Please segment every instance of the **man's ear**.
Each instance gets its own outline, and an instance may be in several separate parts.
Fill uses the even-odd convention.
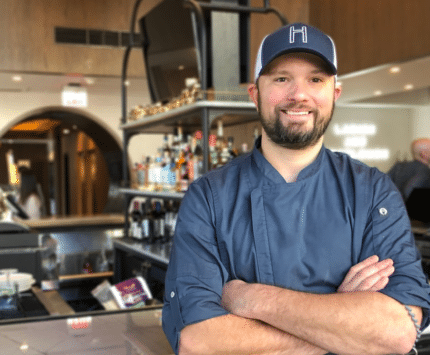
[[[342,92],[342,87],[340,82],[335,81],[334,96],[335,101],[339,98]]]
[[[251,99],[254,103],[258,111],[258,87],[256,83],[253,83],[248,85],[248,93]]]

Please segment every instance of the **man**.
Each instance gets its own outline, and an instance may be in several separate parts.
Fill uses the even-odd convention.
[[[411,150],[413,158],[413,161],[396,163],[390,170],[388,174],[401,193],[404,200],[406,202],[414,188],[430,188],[430,139],[426,138],[422,138],[413,141],[411,145]]]
[[[182,203],[178,218],[170,262],[166,278],[166,290],[163,311],[163,328],[176,353],[185,354],[315,354],[338,353],[371,354],[406,353],[413,347],[420,326],[428,325],[429,290],[414,243],[409,222],[400,196],[387,176],[343,154],[333,153],[323,146],[323,136],[332,116],[334,104],[342,89],[336,82],[336,54],[332,40],[315,28],[300,23],[281,28],[264,39],[258,54],[255,81],[249,88],[249,93],[259,112],[264,129],[251,154],[237,158],[227,166],[209,173],[191,185]]]

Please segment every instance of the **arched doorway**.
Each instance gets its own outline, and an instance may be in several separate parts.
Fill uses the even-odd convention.
[[[5,171],[9,171],[7,157],[12,152],[15,165],[30,165],[42,187],[47,216],[92,215],[107,212],[118,212],[122,210],[123,206],[117,203],[110,203],[111,191],[116,189],[120,184],[122,177],[122,148],[121,144],[107,126],[99,119],[79,109],[62,107],[44,107],[28,113],[14,120],[0,132],[0,167]],[[6,174],[0,174],[0,185],[8,185],[10,177]]]

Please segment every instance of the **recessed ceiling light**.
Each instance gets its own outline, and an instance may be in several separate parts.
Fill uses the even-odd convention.
[[[12,75],[12,81],[17,82],[21,82],[23,80],[22,76],[18,75],[14,75],[13,77]]]
[[[185,69],[185,66],[183,65],[179,65],[178,67],[178,71],[179,70],[181,71]]]
[[[86,84],[89,85],[94,85],[95,83],[95,79],[90,77],[86,77],[85,80]]]
[[[394,66],[390,68],[389,71],[391,74],[395,74],[400,72],[401,70],[402,69],[398,66]]]
[[[124,86],[130,86],[130,81],[129,80],[125,80],[124,82]]]
[[[375,92],[374,90],[374,95],[377,96],[381,96],[382,95],[382,91],[380,90],[376,90]]]
[[[412,90],[414,88],[413,84],[407,84],[404,86],[404,90]]]

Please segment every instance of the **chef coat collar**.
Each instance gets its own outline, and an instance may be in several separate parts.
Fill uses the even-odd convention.
[[[260,150],[261,146],[261,141],[262,137],[260,136],[256,139],[252,154],[252,156],[257,166],[262,172],[263,174],[275,183],[286,183],[284,179],[280,173],[273,167],[263,155]],[[323,145],[315,160],[308,166],[301,170],[296,180],[296,182],[303,180],[309,177],[314,175],[319,169],[321,165],[324,155],[326,149]]]

